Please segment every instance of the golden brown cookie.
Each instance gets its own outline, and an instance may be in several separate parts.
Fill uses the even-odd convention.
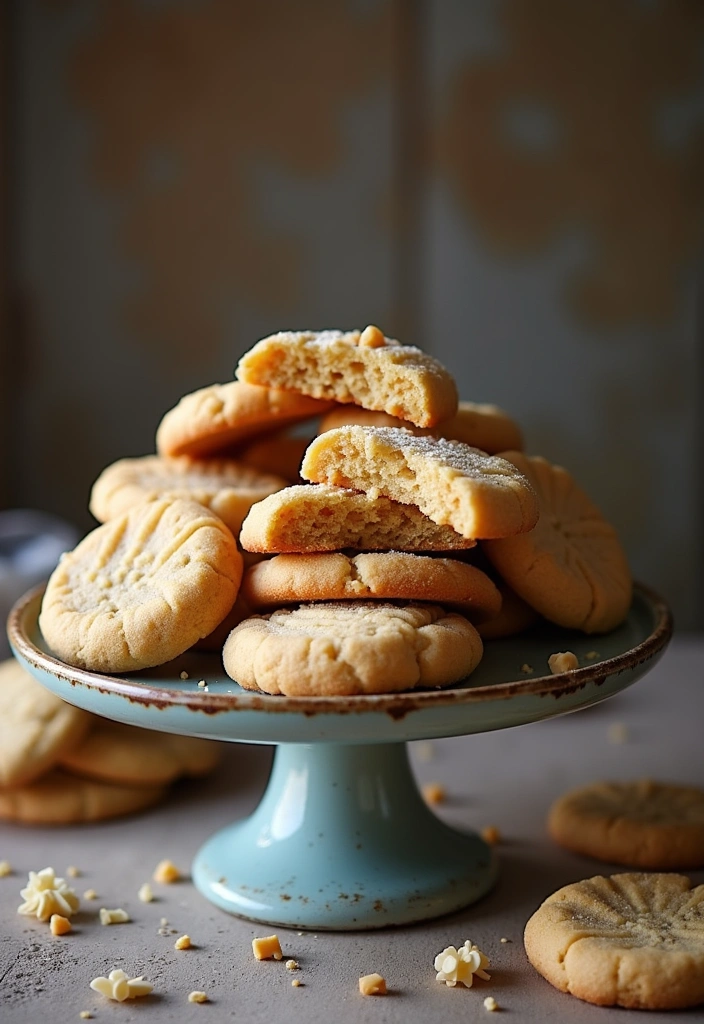
[[[0,786],[17,786],[25,784],[40,776],[56,762],[62,751],[69,749],[83,738],[91,723],[91,716],[63,701],[41,685],[13,658],[0,663]]]
[[[331,403],[320,401],[295,391],[272,389],[238,381],[232,381],[222,384],[215,384],[183,396],[177,405],[165,414],[157,430],[156,445],[158,455],[173,456],[187,455],[196,458],[231,454],[234,449],[258,436],[320,415],[329,409]]]
[[[501,606],[499,612],[494,616],[486,621],[477,623],[477,628],[483,640],[502,639],[522,632],[537,622],[540,618],[537,612],[532,608],[500,579],[494,580],[501,597]]]
[[[284,488],[253,506],[242,525],[239,542],[245,549],[258,552],[301,552],[336,551],[345,548],[368,550],[443,551],[471,549],[476,545],[476,540],[464,538],[449,526],[439,526],[413,505],[405,505],[382,496],[374,497],[359,491],[322,484],[309,484]]]
[[[104,470],[93,485],[90,501],[90,511],[99,522],[106,522],[124,513],[135,505],[149,500],[178,498],[198,502],[221,518],[236,537],[244,519],[253,504],[284,486],[286,482],[283,478],[261,473],[232,460],[219,459],[195,460],[185,456],[174,458],[155,456],[121,459]]]
[[[207,740],[154,731],[96,718],[88,735],[78,744],[59,757],[59,765],[71,774],[104,782],[129,786],[162,786],[182,776],[204,776],[215,767],[219,759],[221,747],[218,743]]]
[[[233,630],[224,647],[223,658],[226,673],[246,689],[291,696],[338,696],[392,692],[420,687],[448,686],[470,674],[482,658],[482,643],[476,630],[464,617],[435,605],[409,603],[402,606],[380,602],[359,601],[306,604],[293,609],[280,609],[266,616],[248,618]]]
[[[567,793],[554,802],[549,812],[548,825],[550,834],[555,841],[570,850],[608,862],[653,870],[690,869],[704,867],[704,790],[696,787],[666,784],[645,779],[631,782],[597,782]]]
[[[456,440],[490,454],[512,449],[522,450],[523,446],[522,432],[516,423],[500,408],[491,404],[460,401],[455,415],[439,423],[431,429],[418,428],[408,421],[379,412],[374,412],[352,405],[342,405],[333,409],[323,417],[319,426],[318,433],[350,424],[404,428],[419,436],[430,434],[450,440]]]
[[[254,610],[301,602],[372,599],[422,601],[449,606],[475,622],[490,619],[498,613],[502,602],[499,591],[487,575],[473,566],[450,559],[395,551],[362,553],[352,557],[342,553],[281,554],[253,566],[243,577],[242,594]]]
[[[303,457],[311,439],[283,434],[276,434],[255,441],[237,452],[237,458],[239,462],[261,473],[273,474],[286,480],[290,483],[300,482],[299,470]]]
[[[587,633],[608,631],[621,623],[628,613],[632,595],[632,581],[627,559],[616,532],[566,470],[540,457],[530,457],[518,452],[505,452],[503,458],[513,464],[531,483],[538,496],[540,516],[534,529],[524,535],[485,542],[482,548],[506,582],[541,615],[560,626],[580,629]]]
[[[598,876],[565,886],[550,896],[527,922],[524,938],[526,953],[534,968],[557,989],[597,1005],[656,1010],[678,1009],[697,1005],[704,1000],[704,884],[694,888],[687,877],[676,874],[626,873],[608,877]]]
[[[242,558],[231,532],[219,518],[197,503],[177,499],[146,502],[89,533],[74,550],[64,556],[50,578],[43,600],[39,620],[40,628],[53,653],[68,664],[99,672],[126,672],[166,663],[212,632],[230,610],[237,596],[242,574]]]
[[[0,790],[0,819],[31,825],[66,825],[98,821],[138,812],[158,802],[166,792],[162,786],[136,786],[116,785],[78,777],[59,769],[53,769],[45,775],[27,785]]]
[[[415,505],[436,523],[449,526],[466,538],[506,537],[532,529],[538,517],[538,500],[527,478],[509,462],[460,443],[431,437],[417,437],[402,429],[350,426],[331,430],[317,437],[308,448],[301,469],[302,478],[315,482],[361,490],[373,496],[382,495],[403,503]]]
[[[426,428],[453,415],[457,409],[457,391],[453,378],[439,362],[418,349],[385,337],[378,328],[370,326],[363,331],[281,332],[261,340],[240,359],[236,372],[238,378],[249,383],[291,390],[320,399],[356,404],[371,410],[382,411]]]

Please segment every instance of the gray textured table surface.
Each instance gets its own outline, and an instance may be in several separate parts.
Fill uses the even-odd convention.
[[[704,639],[676,637],[660,663],[629,690],[596,707],[562,718],[501,732],[433,742],[429,761],[427,747],[415,745],[411,753],[419,780],[441,782],[449,798],[438,810],[452,824],[477,828],[493,823],[501,830],[500,877],[495,889],[479,903],[459,913],[421,925],[372,933],[303,933],[277,928],[285,955],[299,961],[301,988],[291,988],[292,975],[282,963],[254,961],[250,940],[271,930],[230,916],[211,907],[186,880],[171,886],[154,886],[160,899],[143,905],[135,895],[158,861],[167,856],[185,870],[198,847],[216,828],[250,812],[264,789],[271,749],[232,745],[217,776],[179,786],[164,804],[143,815],[97,826],[46,830],[0,825],[0,858],[9,860],[15,873],[0,880],[0,1020],[5,1024],[77,1021],[81,1010],[89,1010],[97,1021],[262,1021],[449,1022],[486,1019],[483,997],[493,995],[509,1019],[526,1021],[623,1022],[625,1011],[597,1008],[556,991],[530,968],[523,951],[522,932],[526,920],[546,896],[569,881],[624,869],[574,856],[554,846],[545,834],[545,815],[552,800],[567,788],[599,778],[625,779],[644,777],[704,785],[702,726],[704,722]],[[71,935],[53,939],[46,925],[16,914],[27,872],[51,865],[62,875],[70,864],[83,871],[74,884],[79,893],[94,887],[100,899],[82,905]],[[491,958],[492,982],[477,981],[471,990],[446,988],[435,981],[433,958],[445,945],[462,943],[468,937]],[[145,976],[154,986],[153,996],[120,1004],[109,1002],[90,990],[89,980],[116,967]],[[386,997],[360,997],[357,977],[375,971],[385,975],[390,991]],[[134,918],[129,924],[104,928],[98,921],[99,906],[123,906]],[[649,1024],[686,1019],[704,1020],[704,1006],[685,1013],[648,1013]],[[186,1001],[192,989],[206,990],[211,1003],[196,1006]],[[176,952],[174,938],[187,931],[196,948]],[[162,917],[168,920],[169,935],[158,934]],[[694,872],[692,878],[704,883],[704,872]]]

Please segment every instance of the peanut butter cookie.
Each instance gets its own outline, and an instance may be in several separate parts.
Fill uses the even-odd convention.
[[[247,383],[287,389],[317,398],[357,404],[367,409],[385,412],[423,427],[429,427],[453,415],[457,409],[457,390],[452,376],[439,362],[416,348],[385,337],[378,328],[371,326],[362,331],[281,332],[261,340],[241,358],[236,371],[237,377]]]
[[[231,532],[219,518],[197,503],[177,499],[146,502],[90,532],[73,551],[65,555],[49,579],[38,623],[53,653],[68,664],[99,672],[128,672],[165,663],[210,633],[222,620],[235,602],[241,580],[242,558]]]
[[[141,811],[159,801],[167,792],[162,786],[136,786],[116,785],[78,777],[59,769],[52,769],[48,773],[28,784],[8,789],[0,789],[0,819],[31,825],[66,825],[105,820]]]
[[[227,674],[246,689],[291,696],[336,696],[393,692],[418,687],[447,686],[469,675],[482,658],[482,643],[474,627],[464,617],[435,605],[419,604],[394,605],[389,603],[360,601],[305,604],[293,609],[281,609],[265,616],[248,618],[233,630],[225,645],[222,656]]]

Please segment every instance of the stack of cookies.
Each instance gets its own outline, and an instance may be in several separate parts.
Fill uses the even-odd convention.
[[[193,646],[222,650],[226,672],[245,688],[292,695],[346,695],[449,685],[469,675],[482,657],[482,640],[522,628],[539,616],[586,632],[609,630],[626,616],[632,591],[628,566],[614,531],[564,470],[523,454],[520,428],[497,407],[459,401],[453,377],[436,360],[369,327],[363,331],[283,332],[260,341],[240,360],[235,380],[187,394],[158,426],[155,454],[109,466],[94,484],[89,507],[102,524],[63,559],[48,584],[39,623],[50,648],[67,664],[119,674],[166,663]],[[312,439],[285,432],[312,426],[318,419],[318,434]]]
[[[181,776],[203,776],[216,767],[220,745],[209,741],[169,735],[110,722],[69,705],[45,689],[13,659],[0,663],[0,818],[30,824],[62,825],[101,820],[135,812],[150,806],[165,796],[171,783]]]

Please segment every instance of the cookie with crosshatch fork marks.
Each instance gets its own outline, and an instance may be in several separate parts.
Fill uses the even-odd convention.
[[[53,653],[69,665],[100,672],[128,672],[159,665],[173,659],[208,634],[222,621],[236,600],[244,564],[233,535],[221,520],[198,503],[176,499],[146,502],[90,532],[72,552],[65,554],[50,578],[42,603],[39,625]]]
[[[538,519],[538,498],[526,477],[509,462],[458,442],[426,436],[418,437],[400,428],[353,426],[332,429],[317,437],[308,448],[301,467],[301,476],[309,481],[361,490],[373,496],[382,495],[403,503],[414,505],[439,525],[448,525],[464,537],[483,539],[509,536],[530,530]]]
[[[369,326],[363,331],[320,331],[280,332],[261,340],[241,358],[236,371],[237,378],[248,383],[290,390],[317,398],[355,404],[367,409],[385,412],[409,421],[420,427],[428,427],[455,414],[458,401],[456,385],[450,373],[436,360],[419,349],[386,337],[377,327]]]

